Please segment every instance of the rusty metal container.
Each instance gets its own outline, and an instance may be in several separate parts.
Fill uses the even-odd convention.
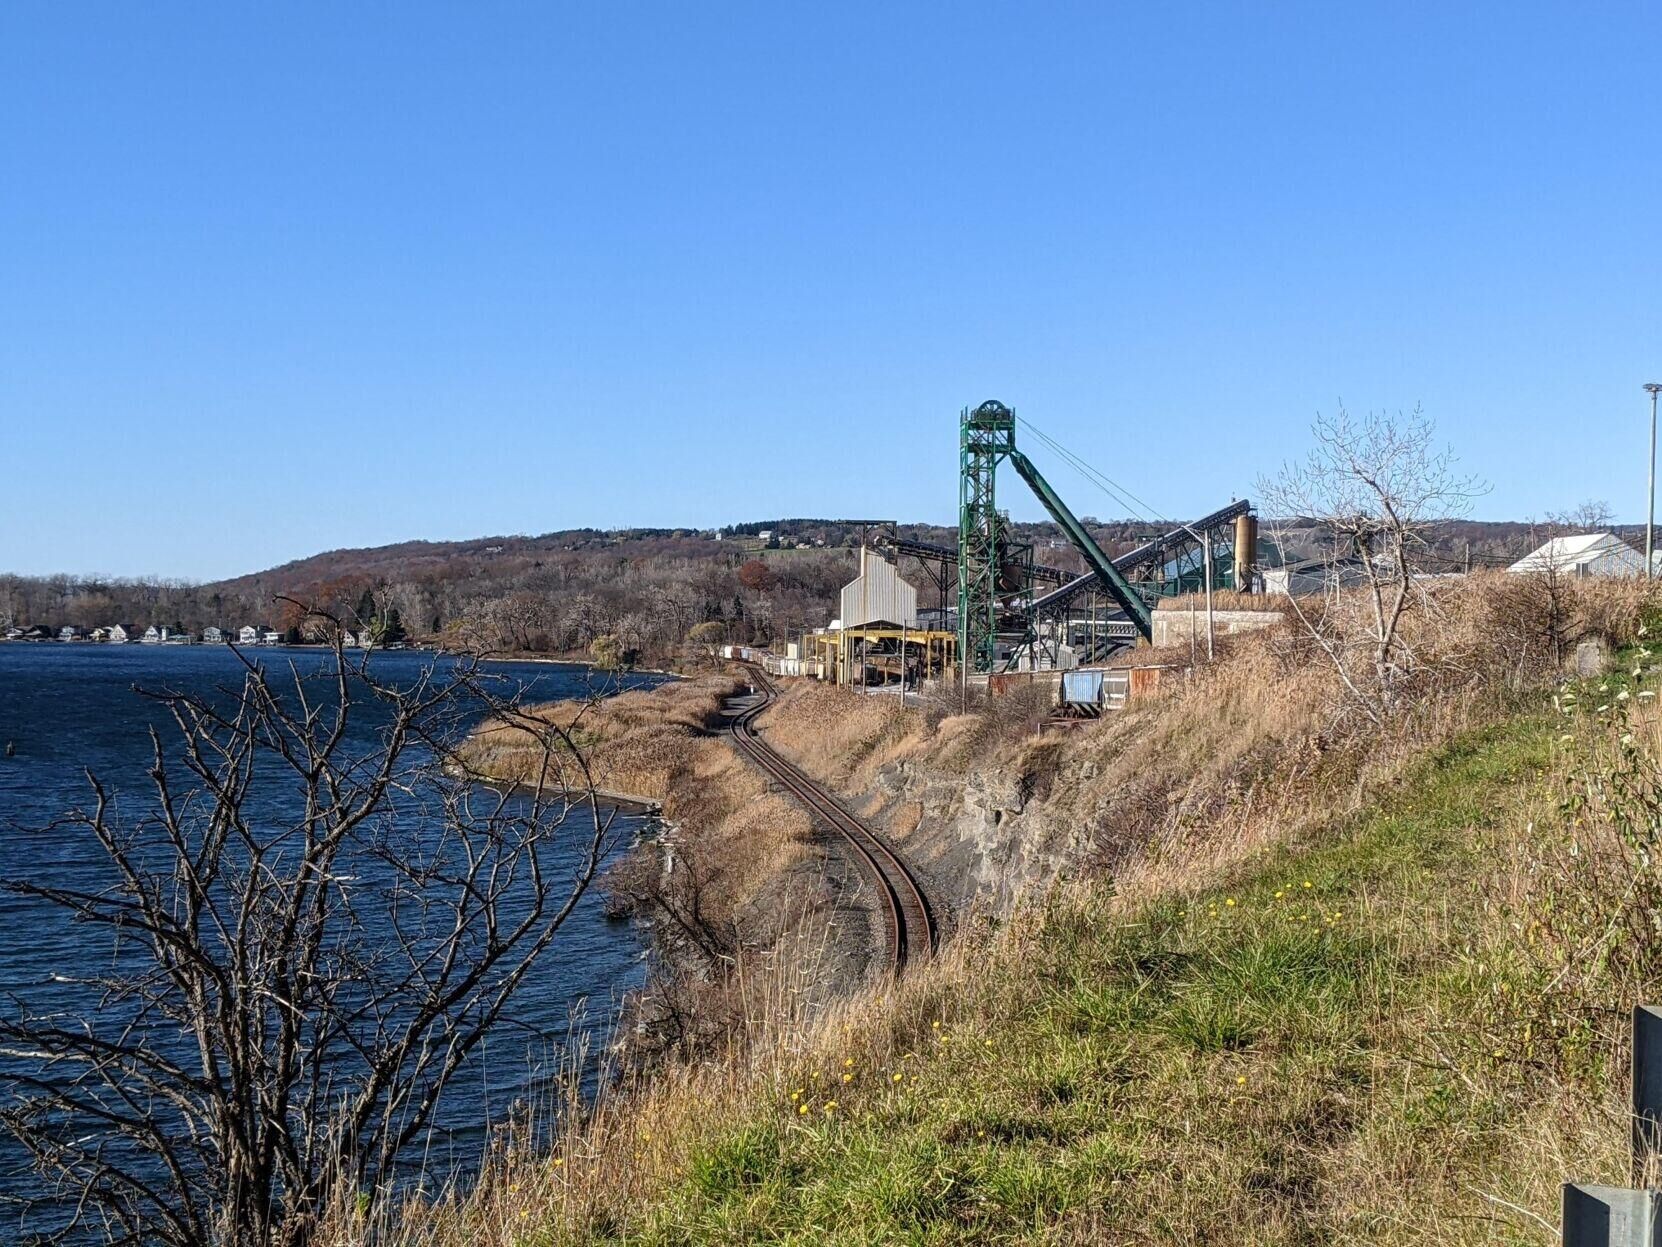
[[[1153,693],[1160,687],[1161,677],[1163,668],[1156,666],[1136,667],[1130,669],[1129,690],[1129,697],[1133,699]]]

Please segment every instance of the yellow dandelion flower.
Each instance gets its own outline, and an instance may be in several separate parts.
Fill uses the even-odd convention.
[[[1237,1077],[1236,1081],[1237,1085],[1245,1085],[1248,1079],[1243,1075]]]
[[[1305,880],[1302,886],[1306,889],[1310,889],[1314,886],[1310,880]]]
[[[938,1020],[933,1020],[932,1023],[932,1028],[938,1030],[939,1030],[941,1026],[941,1022]]]
[[[853,1077],[852,1073],[844,1073],[842,1076],[842,1082],[846,1084],[851,1082]]]
[[[834,1112],[838,1106],[835,1100],[827,1101],[823,1107],[823,1111],[828,1114]]]
[[[990,1048],[994,1045],[992,1039],[988,1038],[989,1039],[984,1040],[984,1046]]]
[[[806,1115],[809,1110],[809,1105],[805,1103],[798,1105],[797,1111],[799,1115]]]
[[[852,1058],[847,1058],[844,1062],[844,1067],[852,1067],[855,1063]]]
[[[1236,906],[1236,902],[1235,898],[1231,897],[1226,899],[1225,903],[1227,907],[1232,907]]]
[[[902,1081],[904,1076],[902,1073],[896,1072],[892,1077],[892,1082],[898,1083]]]
[[[564,1165],[565,1161],[563,1157],[555,1158],[553,1162],[554,1167],[559,1167]]]

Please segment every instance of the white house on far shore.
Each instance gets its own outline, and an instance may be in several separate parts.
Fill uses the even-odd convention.
[[[226,639],[224,632],[220,627],[210,625],[203,629],[201,638],[204,643],[213,644],[223,643]]]
[[[1538,574],[1552,572],[1562,576],[1607,578],[1638,577],[1644,575],[1645,557],[1625,541],[1611,533],[1587,533],[1553,538],[1531,553],[1510,566],[1507,571],[1516,574]]]
[[[138,639],[136,625],[130,624],[117,623],[110,627],[108,633],[109,642],[119,644]]]
[[[244,625],[237,632],[238,643],[245,646],[250,646],[258,643],[261,629],[254,625]]]

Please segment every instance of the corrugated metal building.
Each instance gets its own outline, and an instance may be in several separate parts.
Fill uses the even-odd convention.
[[[901,578],[894,564],[862,546],[860,553],[860,575],[841,590],[840,626],[844,629],[855,629],[883,623],[914,629],[918,626],[917,589]]]
[[[1607,532],[1555,537],[1508,568],[1514,574],[1534,574],[1554,572],[1561,576],[1617,578],[1643,576],[1645,564],[1644,556],[1620,538]]]

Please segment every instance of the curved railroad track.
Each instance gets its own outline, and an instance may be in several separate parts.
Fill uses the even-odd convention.
[[[862,867],[876,885],[886,920],[893,972],[898,975],[908,963],[926,959],[935,948],[936,926],[926,895],[901,858],[860,820],[848,812],[833,795],[772,749],[757,735],[753,721],[777,694],[773,684],[760,668],[745,663],[761,697],[734,718],[729,728],[739,749],[791,793],[815,816],[850,845]]]

